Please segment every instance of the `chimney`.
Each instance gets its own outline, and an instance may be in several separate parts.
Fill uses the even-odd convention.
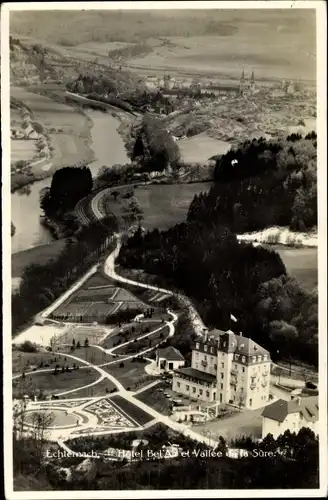
[[[242,332],[239,332],[239,336],[243,336]]]

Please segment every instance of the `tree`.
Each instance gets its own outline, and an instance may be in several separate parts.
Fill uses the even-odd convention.
[[[84,347],[89,347],[89,341],[87,337],[84,342]]]
[[[77,341],[76,346],[76,348],[80,348],[81,347],[80,342],[81,341]]]

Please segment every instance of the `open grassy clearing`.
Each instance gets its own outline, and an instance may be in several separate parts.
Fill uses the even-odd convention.
[[[310,291],[318,286],[318,252],[317,248],[299,248],[295,249],[276,245],[267,247],[277,251],[285,264],[288,274],[295,277],[300,284],[306,289]]]
[[[110,374],[111,374],[118,379],[121,384],[126,388],[135,389],[136,387],[140,388],[145,385],[146,385],[157,378],[147,374],[145,370],[146,363],[138,360],[129,359],[127,360],[123,360],[111,365],[101,367]],[[124,366],[120,366],[122,362]]]
[[[204,183],[159,185],[139,186],[134,191],[134,195],[138,200],[145,216],[142,222],[142,226],[149,230],[156,228],[161,230],[165,230],[185,220],[189,206],[195,194],[202,192],[206,192],[210,187],[210,183]],[[117,217],[121,218],[122,212],[122,208],[125,204],[119,197],[116,202],[109,200],[108,207]]]
[[[224,141],[218,140],[208,136],[205,132],[197,135],[190,138],[180,140],[178,144],[182,157],[183,161],[187,163],[206,163],[212,156],[216,155],[225,154],[230,148],[230,144]]]
[[[37,373],[28,375],[24,378],[13,379],[13,397],[19,398],[25,395],[35,394],[41,390],[45,395],[51,395],[77,388],[91,383],[97,380],[100,376],[98,372],[90,368],[80,369],[69,372],[63,372],[59,371],[56,375],[52,372]]]
[[[153,420],[153,417],[151,416],[143,410],[133,404],[122,397],[117,395],[110,398],[111,403],[119,409],[123,410],[126,414],[133,418],[140,426],[145,424]]]

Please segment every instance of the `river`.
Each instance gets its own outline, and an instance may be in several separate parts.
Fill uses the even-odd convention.
[[[53,241],[53,237],[49,230],[40,224],[40,213],[39,196],[41,189],[51,186],[51,177],[42,180],[36,182],[28,187],[30,188],[30,194],[21,194],[17,191],[11,195],[11,218],[16,228],[16,234],[11,238],[12,254],[45,244]],[[92,120],[93,124],[91,131],[91,138],[92,142],[90,147],[94,150],[96,160],[89,165],[92,175],[95,176],[103,165],[109,166],[117,164],[124,164],[129,162],[125,149],[123,140],[116,130],[120,124],[119,119],[109,114],[94,110],[89,110],[84,112]]]
[[[20,194],[16,192],[11,195],[12,220],[16,228],[16,234],[11,238],[12,254],[50,243],[53,239],[51,234],[40,222],[39,194],[41,189],[50,186],[51,177],[30,185],[30,194]],[[110,114],[94,110],[85,111],[94,124],[91,130],[91,146],[94,151],[96,160],[89,165],[94,177],[103,165],[109,166],[117,164],[124,164],[129,162],[122,139],[117,130],[120,124],[120,120]],[[317,273],[318,269],[316,248],[290,248],[272,244],[271,248],[279,253],[286,266],[288,272],[299,280],[307,289],[311,289],[317,285]],[[145,189],[140,188],[139,195],[145,203],[152,204],[149,196],[156,197],[158,203],[160,203],[167,186],[154,186],[154,193],[149,185],[148,192],[144,193]],[[188,203],[182,203],[183,199],[190,197],[188,193],[195,186],[189,185],[180,185],[175,197],[175,203],[181,202],[180,217],[184,218],[182,212],[187,213]],[[161,229],[166,229],[168,225],[172,225],[177,222],[176,217],[176,206],[170,219],[170,206],[173,200],[166,200],[162,208],[166,226]],[[21,261],[21,266],[25,266],[21,253],[16,259],[16,265]]]

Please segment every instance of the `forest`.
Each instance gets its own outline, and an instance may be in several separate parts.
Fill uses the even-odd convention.
[[[89,226],[81,228],[74,238],[67,238],[65,246],[59,257],[44,264],[33,264],[24,269],[20,286],[17,292],[12,295],[12,330],[13,334],[17,333],[33,316],[47,307],[77,279],[102,257],[105,251],[109,252],[114,246],[114,242],[110,238],[117,229],[116,220],[110,216],[100,221],[91,222]]]
[[[165,128],[162,122],[158,118],[145,114],[141,126],[132,131],[132,139],[131,137],[132,146],[131,159],[135,160],[139,159],[141,161],[145,171],[162,171],[169,166],[173,167],[177,166],[180,159],[180,153],[179,148]]]
[[[74,457],[60,458],[60,464],[42,460],[42,452],[49,444],[38,436],[26,439],[17,437],[14,440],[14,480],[16,489],[73,490],[120,490],[132,489],[136,490],[157,489],[252,489],[261,488],[265,489],[290,488],[318,488],[319,477],[319,462],[318,439],[311,430],[303,428],[298,434],[286,432],[276,440],[270,435],[266,436],[260,444],[249,438],[248,442],[252,450],[270,451],[274,455],[268,458],[250,455],[238,460],[226,457],[227,444],[221,436],[217,450],[222,454],[220,458],[203,458],[192,456],[192,450],[206,450],[206,446],[192,441],[182,435],[170,436],[166,427],[158,424],[145,431],[145,437],[151,441],[152,449],[157,450],[169,440],[179,445],[184,450],[190,450],[190,456],[186,458],[181,457],[164,460],[151,460],[128,464],[125,460],[116,463],[99,459],[94,462],[95,474],[88,480],[75,471],[75,467],[82,459]],[[90,436],[73,440],[69,443],[74,451],[103,450],[110,446],[131,449],[131,441],[135,436],[135,432],[109,436]],[[69,467],[72,472],[72,480],[68,483],[57,472],[58,467]],[[26,488],[30,483],[34,487]]]
[[[272,226],[284,226],[296,231],[307,231],[317,226],[317,152],[316,135],[313,131],[304,138],[298,134],[292,134],[284,140],[274,141],[268,141],[263,138],[245,142],[239,148],[231,150],[217,160],[214,177],[215,183],[208,193],[195,196],[189,208],[188,217],[189,221],[197,220],[207,224],[215,221],[219,224],[228,226],[232,231],[238,234],[259,230]]]
[[[40,205],[45,215],[51,217],[55,215],[60,216],[69,211],[73,210],[78,201],[89,194],[91,192],[93,185],[92,175],[89,167],[65,167],[54,172],[50,188],[45,189],[40,200]]]
[[[318,313],[317,294],[304,291],[295,279],[287,275],[285,267],[279,255],[274,251],[261,247],[254,247],[248,244],[239,243],[235,234],[228,228],[215,223],[205,225],[200,220],[179,224],[166,231],[153,230],[144,234],[139,230],[123,245],[118,258],[119,263],[124,267],[142,269],[148,273],[159,276],[159,285],[169,288],[176,287],[191,298],[208,328],[231,329],[237,333],[241,331],[270,351],[273,359],[299,359],[317,366],[318,358]],[[192,328],[179,337],[179,343],[185,352],[187,338],[190,346],[192,338]],[[230,313],[238,319],[238,324],[230,322]]]

